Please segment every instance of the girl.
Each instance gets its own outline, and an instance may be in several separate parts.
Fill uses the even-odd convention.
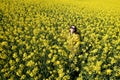
[[[71,26],[70,29],[70,33],[67,40],[68,48],[70,52],[69,58],[71,58],[75,56],[75,55],[79,53],[80,41],[80,36],[78,32],[77,33],[77,28],[75,26]]]

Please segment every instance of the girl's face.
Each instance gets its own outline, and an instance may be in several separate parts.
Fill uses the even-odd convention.
[[[70,28],[70,33],[72,34],[74,31],[74,29]]]

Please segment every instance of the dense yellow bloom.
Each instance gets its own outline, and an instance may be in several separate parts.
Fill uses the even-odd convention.
[[[3,42],[2,41],[1,46],[7,46],[9,44],[7,42]]]
[[[2,59],[6,59],[7,57],[7,55],[3,53],[0,53],[0,58]]]
[[[50,59],[52,57],[53,53],[49,53],[48,56]]]
[[[18,57],[17,53],[13,53],[13,58],[17,58]]]
[[[0,80],[8,79],[9,80],[16,80],[14,79],[27,80],[25,79],[32,80],[30,79],[37,80],[39,79],[44,80],[75,80],[73,79],[82,80],[86,79],[89,80],[95,79],[96,80],[107,79],[109,75],[109,79],[113,80],[114,79],[119,78],[120,74],[119,59],[120,61],[120,44],[119,46],[120,40],[120,1],[118,0],[60,0],[0,0],[0,58]],[[69,35],[69,27],[67,27],[71,25],[76,25],[77,29],[80,30],[80,35],[74,33]]]
[[[28,67],[34,66],[34,61],[31,60],[27,62],[26,66],[30,66]]]
[[[59,77],[63,77],[64,76],[63,69],[59,69],[61,70],[58,70]]]
[[[91,53],[95,53],[99,50],[97,49],[95,49],[91,51]]]
[[[21,76],[22,74],[22,70],[18,69],[16,72],[16,75]]]
[[[14,71],[12,70],[15,70],[15,66],[11,66],[10,69],[10,70]]]
[[[20,79],[23,80],[21,79],[25,79],[26,75],[22,75]]]
[[[10,65],[14,65],[15,63],[15,61],[14,60],[10,60],[9,63]]]
[[[111,75],[112,71],[111,69],[107,69],[106,72],[107,75]]]
[[[56,60],[58,56],[56,55],[54,55],[51,61],[51,62],[55,62],[55,60]]]
[[[19,65],[20,69],[23,69],[25,67],[23,66],[25,65],[21,64]]]
[[[14,76],[9,76],[11,77],[7,80],[14,80]]]
[[[37,75],[36,74],[38,71],[38,67],[35,67],[32,71],[33,75]]]
[[[4,75],[5,77],[9,77],[9,73],[7,71]]]
[[[55,64],[58,65],[60,64],[60,61],[56,61]]]

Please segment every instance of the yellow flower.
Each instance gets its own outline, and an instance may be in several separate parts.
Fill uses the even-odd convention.
[[[55,64],[58,65],[60,64],[60,61],[56,61]]]
[[[98,73],[100,73],[101,67],[99,66],[94,66],[93,69],[94,70]]]
[[[21,76],[22,75],[22,71],[23,70],[19,69],[16,71],[16,75]]]
[[[9,77],[9,73],[7,71],[4,75],[4,77]]]
[[[11,66],[10,69],[11,71],[15,70],[15,66]]]
[[[54,55],[51,61],[51,62],[55,62],[55,60],[56,60],[58,56],[56,55]]]
[[[38,67],[36,67],[31,71],[35,74],[34,75],[37,73],[38,69]]]
[[[9,63],[10,65],[14,65],[15,63],[15,61],[14,60],[10,60]]]
[[[79,68],[77,67],[74,69],[77,71],[79,71]]]
[[[0,47],[0,51],[4,50],[2,49],[4,48]]]
[[[0,53],[0,58],[2,59],[6,59],[7,57],[8,56],[4,53]]]
[[[6,72],[8,70],[4,68],[0,70],[2,71],[0,72]]]
[[[89,69],[86,65],[83,69],[87,71],[88,73],[89,71]]]
[[[53,53],[49,53],[48,56],[50,58],[52,58]]]
[[[27,62],[26,66],[30,66],[28,67],[34,66],[34,62],[31,60],[28,62]]]
[[[22,75],[20,79],[22,80],[25,79],[26,75]]]
[[[107,75],[111,75],[112,71],[111,69],[107,69],[106,72]]]
[[[111,64],[113,64],[117,62],[115,58],[113,58],[115,57],[111,58]]]
[[[63,77],[63,80],[70,80],[70,77],[71,76],[67,75]]]
[[[63,73],[59,73],[59,77],[63,77],[65,73],[61,72]]]
[[[8,44],[8,43],[4,41],[4,42],[1,43],[2,46],[7,46]]]
[[[21,64],[19,65],[20,69],[23,69],[25,67],[23,66],[25,65]]]
[[[14,45],[13,47],[12,45],[12,50],[14,50],[18,47]]]
[[[14,76],[9,76],[11,77],[7,80],[14,80],[15,79]]]
[[[33,31],[34,35],[38,35],[39,31],[40,33],[40,28],[35,28]]]
[[[120,76],[120,69],[117,69],[116,74],[115,72],[115,76]]]
[[[34,80],[39,80],[39,78],[40,77],[36,76],[35,75]]]
[[[95,53],[99,50],[97,49],[95,49],[91,51],[91,53]]]
[[[120,50],[120,46],[116,46],[118,47],[115,49]]]
[[[13,53],[13,58],[17,58],[18,57],[17,53]]]

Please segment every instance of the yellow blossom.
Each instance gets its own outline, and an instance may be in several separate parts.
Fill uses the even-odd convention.
[[[26,66],[30,66],[28,67],[34,66],[34,62],[31,60],[27,62]]]
[[[112,71],[111,69],[107,69],[106,72],[107,75],[111,75]]]
[[[7,46],[8,44],[8,43],[4,41],[4,42],[1,43],[2,46]]]

